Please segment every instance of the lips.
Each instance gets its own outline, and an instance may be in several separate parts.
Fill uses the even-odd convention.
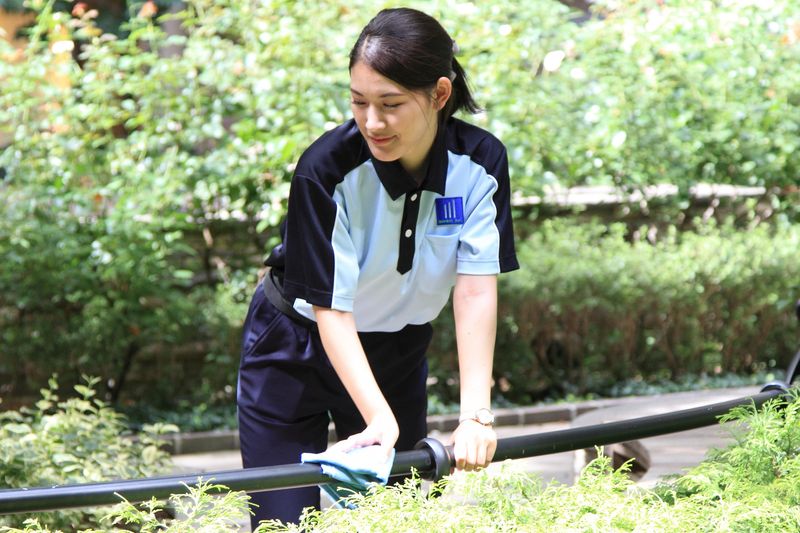
[[[391,136],[389,137],[376,137],[370,136],[369,138],[370,142],[378,146],[386,145],[394,139],[395,138]]]

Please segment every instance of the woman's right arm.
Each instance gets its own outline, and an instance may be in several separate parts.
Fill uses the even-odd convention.
[[[351,436],[339,446],[344,451],[378,443],[388,455],[398,439],[399,431],[397,422],[375,379],[358,336],[352,313],[314,306],[319,331],[323,346],[337,374],[367,425],[364,431]]]

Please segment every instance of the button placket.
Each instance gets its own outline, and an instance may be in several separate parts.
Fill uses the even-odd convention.
[[[407,273],[412,267],[415,250],[415,232],[419,211],[420,202],[418,202],[420,191],[414,191],[406,194],[400,230],[401,232],[399,243],[397,267],[397,271],[402,274]]]

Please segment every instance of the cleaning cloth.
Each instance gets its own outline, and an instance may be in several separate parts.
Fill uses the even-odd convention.
[[[322,453],[301,453],[301,462],[319,464],[323,472],[335,481],[320,486],[328,494],[339,507],[355,508],[352,504],[341,500],[353,493],[365,493],[372,484],[386,484],[394,461],[395,452],[392,448],[388,458],[379,445],[374,445],[353,449],[347,452],[339,451],[334,447]]]

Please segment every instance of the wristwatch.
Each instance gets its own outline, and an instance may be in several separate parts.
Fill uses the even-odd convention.
[[[462,414],[459,418],[459,424],[467,420],[473,420],[484,426],[490,426],[494,423],[495,419],[495,415],[490,409],[486,408],[480,408],[470,414]]]

